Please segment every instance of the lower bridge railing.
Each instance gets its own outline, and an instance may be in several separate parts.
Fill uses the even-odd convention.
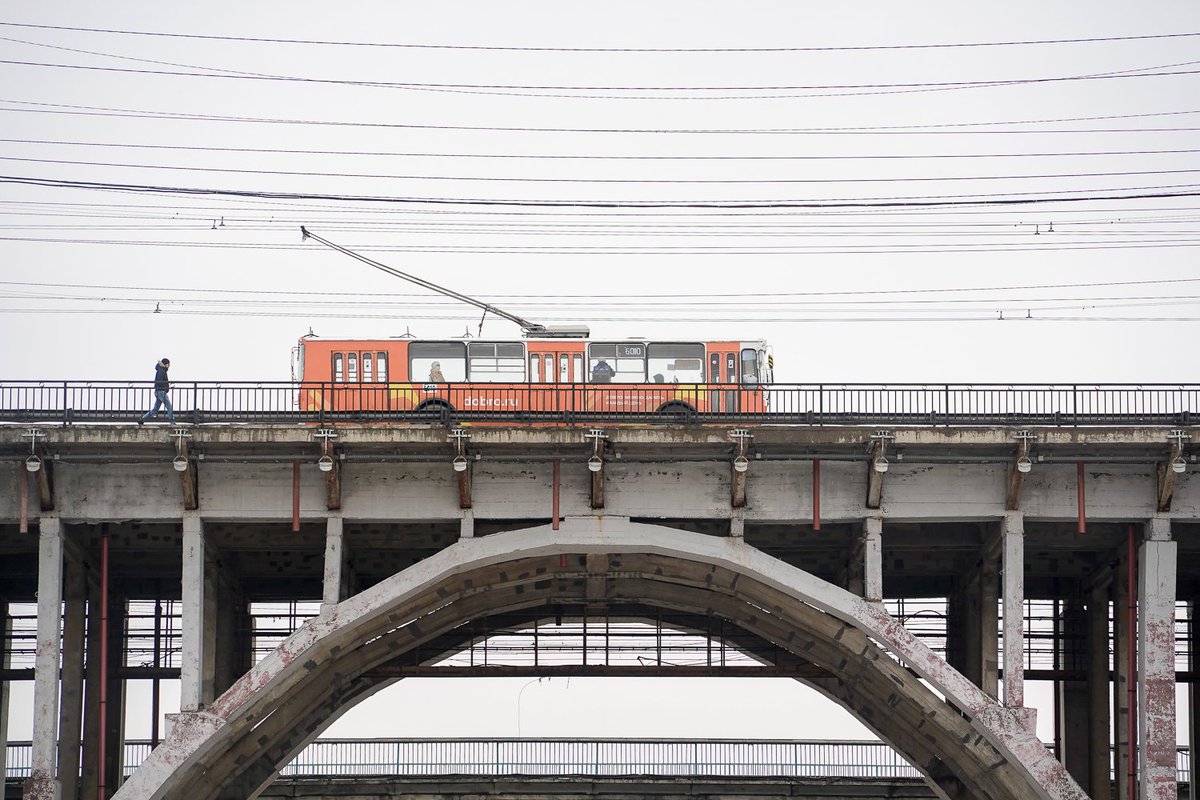
[[[541,776],[782,777],[833,777],[883,779],[919,779],[919,773],[883,741],[823,740],[512,739],[504,738],[448,739],[388,739],[323,739],[310,744],[281,774],[285,777],[330,776],[499,776],[512,775]],[[11,742],[7,750],[7,778],[18,779],[29,776],[31,751],[29,742]],[[124,763],[127,777],[151,753],[150,741],[130,741],[125,744]],[[1177,776],[1180,783],[1190,783],[1190,752],[1182,746],[1177,753]]]

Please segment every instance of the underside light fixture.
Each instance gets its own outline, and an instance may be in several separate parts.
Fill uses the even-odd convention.
[[[178,472],[184,472],[188,470],[189,465],[187,457],[183,455],[177,455],[172,462],[173,468]]]
[[[28,472],[32,473],[36,473],[42,468],[42,460],[37,454],[32,454],[25,460],[25,466]]]
[[[1023,455],[1016,460],[1016,468],[1018,472],[1025,474],[1030,472],[1032,468],[1032,460],[1027,456]]]
[[[1170,463],[1171,468],[1174,473],[1179,474],[1186,472],[1187,468],[1187,464],[1184,458],[1180,455],[1172,459]]]
[[[587,465],[590,472],[597,473],[603,469],[603,459],[598,456],[594,455],[588,459]]]
[[[887,473],[889,466],[889,462],[882,454],[873,460],[873,469],[879,473]]]
[[[454,472],[465,472],[468,466],[468,462],[466,457],[462,455],[458,455],[453,458],[452,465]]]
[[[321,456],[317,461],[317,465],[319,470],[326,473],[332,471],[334,467],[334,462],[331,456],[326,454]]]
[[[733,459],[732,465],[734,470],[739,473],[744,473],[748,470],[749,464],[749,460],[743,455],[739,455]]]

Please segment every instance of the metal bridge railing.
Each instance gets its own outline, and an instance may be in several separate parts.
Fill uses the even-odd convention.
[[[834,777],[884,779],[919,779],[917,771],[885,743],[876,741],[810,740],[521,739],[481,738],[477,739],[324,739],[312,743],[280,773],[286,777],[505,775],[545,776],[778,777]],[[29,742],[9,742],[7,752],[7,779],[21,779],[29,776],[32,750]],[[124,753],[124,774],[129,776],[152,751],[149,741],[128,741]],[[1190,753],[1185,746],[1177,748],[1177,781],[1190,783]]]
[[[820,425],[1151,425],[1190,426],[1200,410],[1200,384],[777,384],[764,387],[703,385],[589,384],[348,384],[275,382],[176,382],[170,392],[178,420],[189,422],[293,422],[444,421],[548,422],[590,424],[605,422],[721,422]],[[133,422],[153,404],[150,382],[72,381],[0,381],[0,422],[24,423]]]

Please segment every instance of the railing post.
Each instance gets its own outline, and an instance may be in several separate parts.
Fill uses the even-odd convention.
[[[69,425],[69,404],[68,393],[69,391],[68,384],[65,380],[62,385],[62,424],[65,426]]]

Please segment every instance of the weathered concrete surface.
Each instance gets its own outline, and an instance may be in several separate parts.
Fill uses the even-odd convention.
[[[1147,540],[1140,546],[1138,557],[1139,577],[1138,581],[1139,627],[1138,631],[1139,705],[1139,735],[1142,745],[1139,767],[1142,800],[1173,800],[1177,796],[1176,781],[1175,639],[1174,616],[1177,546],[1170,538],[1170,522],[1162,517],[1155,517],[1147,527]]]
[[[61,786],[57,778],[57,755],[59,708],[59,671],[61,647],[64,550],[62,523],[57,517],[41,517],[39,524],[38,596],[37,612],[38,616],[33,714],[33,738],[30,778],[26,786],[25,797],[31,800],[58,800],[61,794]]]
[[[420,592],[435,588],[440,581],[471,569],[531,556],[576,553],[649,553],[708,564],[734,571],[838,618],[887,647],[967,715],[977,731],[1028,778],[1025,794],[1045,798],[1081,798],[1085,797],[1062,767],[1024,727],[1024,720],[1008,712],[944,662],[879,606],[769,557],[733,539],[720,539],[610,518],[566,519],[558,532],[547,526],[481,538],[466,539],[343,603],[298,631],[258,664],[207,711],[213,722],[196,730],[175,728],[160,756],[158,749],[117,794],[118,799],[153,800],[171,795],[172,787],[188,780],[186,768],[224,744],[219,732],[236,720],[238,726],[252,725],[263,718],[280,698],[304,683],[305,675],[358,638],[371,635],[391,611]]]

